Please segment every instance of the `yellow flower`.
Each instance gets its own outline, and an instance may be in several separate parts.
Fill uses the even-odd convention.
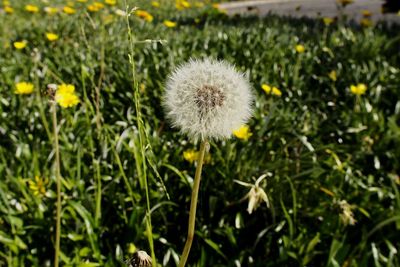
[[[160,7],[160,3],[156,1],[152,1],[151,4],[152,6],[156,8]]]
[[[252,136],[252,132],[251,134],[249,126],[245,125],[243,125],[238,129],[234,131],[233,132],[234,136],[235,136],[240,139],[248,141],[247,140]]]
[[[365,84],[361,83],[360,83],[356,85],[352,85],[350,86],[350,90],[353,94],[357,95],[361,95],[365,94],[366,90],[367,90],[367,86]]]
[[[169,20],[164,20],[163,24],[167,27],[172,28],[177,26],[177,23]]]
[[[115,0],[105,0],[105,3],[108,5],[112,6],[117,4],[117,1]]]
[[[372,12],[368,10],[362,10],[361,13],[364,17],[368,17],[372,16]]]
[[[25,41],[17,41],[13,43],[13,44],[16,49],[20,50],[26,47],[27,46],[27,42]]]
[[[176,0],[176,4],[175,5],[178,10],[182,10],[187,8],[191,8],[189,7],[191,6],[189,2],[184,0]]]
[[[305,47],[302,45],[299,44],[295,46],[295,48],[296,52],[300,54],[305,52]]]
[[[11,4],[10,1],[6,0],[3,0],[3,5],[5,6],[9,6]]]
[[[54,7],[45,7],[44,10],[47,14],[52,15],[58,13],[59,9],[58,11],[58,8]]]
[[[61,84],[60,86],[59,84],[57,91],[56,90],[55,100],[61,107],[65,108],[72,107],[78,104],[80,101],[78,97],[75,93],[75,89],[74,85],[66,84]]]
[[[349,4],[351,4],[355,1],[353,0],[337,0],[337,3],[342,5],[344,7]]]
[[[93,5],[97,7],[99,9],[101,9],[105,7],[103,3],[98,2],[94,2]]]
[[[148,12],[143,10],[139,10],[135,12],[136,16],[148,22],[154,21],[153,20],[153,16]]]
[[[328,74],[329,78],[333,81],[336,81],[337,79],[337,74],[335,70],[333,70]]]
[[[5,5],[4,10],[7,14],[11,14],[15,11],[14,10],[11,6],[6,6]]]
[[[36,13],[39,12],[39,8],[38,7],[34,5],[28,4],[29,5],[25,5],[25,10],[32,13]]]
[[[264,84],[262,84],[262,88],[265,92],[265,93],[274,95],[279,96],[283,95],[282,94],[282,92],[276,87],[272,87],[268,85]]]
[[[17,94],[30,94],[32,93],[34,89],[34,85],[31,83],[24,82],[20,82],[16,84],[16,87],[14,93]]]
[[[323,21],[326,26],[328,26],[334,22],[334,19],[330,17],[325,17],[324,16]]]
[[[373,24],[371,20],[367,18],[362,18],[360,22],[361,26],[365,27],[369,27],[373,26]]]
[[[75,14],[76,12],[77,11],[73,8],[68,6],[64,6],[63,8],[63,12],[67,14]]]
[[[204,5],[204,3],[202,2],[195,2],[195,6],[199,8],[203,7]]]
[[[46,188],[45,188],[48,183],[48,180],[43,178],[38,177],[40,176],[35,176],[34,181],[30,180],[28,181],[29,187],[33,192],[33,194],[37,196],[40,195],[44,196],[46,193]]]
[[[191,163],[195,162],[196,161],[197,161],[199,154],[199,153],[192,149],[188,150],[187,150],[183,152],[183,156],[185,160],[190,162]]]
[[[88,1],[86,0],[75,0],[78,2],[82,3],[86,3]]]
[[[59,37],[57,34],[48,32],[47,34],[46,32],[46,38],[50,41],[56,41]]]
[[[99,8],[93,4],[91,4],[87,6],[88,11],[92,12],[96,12],[100,10],[100,8]]]

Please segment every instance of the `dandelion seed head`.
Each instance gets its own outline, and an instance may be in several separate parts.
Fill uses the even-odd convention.
[[[237,129],[242,125],[250,118],[252,111],[251,106],[253,99],[250,84],[243,74],[236,71],[233,66],[226,62],[209,59],[202,60],[191,60],[177,68],[167,79],[166,90],[164,97],[164,105],[166,113],[172,124],[193,139],[218,139],[230,137],[233,131]]]

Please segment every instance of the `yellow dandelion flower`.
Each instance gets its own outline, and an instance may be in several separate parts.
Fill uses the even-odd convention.
[[[38,13],[39,11],[39,7],[38,7],[34,5],[28,4],[29,5],[25,5],[25,10],[31,13]]]
[[[195,6],[199,8],[204,7],[204,3],[202,2],[195,2]]]
[[[324,24],[327,26],[331,25],[334,21],[334,19],[330,17],[324,17],[323,20]]]
[[[44,10],[47,14],[52,15],[53,15],[59,12],[58,8],[54,7],[45,7]]]
[[[167,27],[170,28],[176,27],[177,25],[177,23],[169,20],[164,20],[163,24]]]
[[[305,52],[305,47],[303,45],[299,44],[295,46],[295,48],[296,52],[300,54]]]
[[[153,16],[148,12],[143,10],[139,10],[135,12],[136,16],[148,22],[154,21],[153,20]]]
[[[337,79],[337,74],[335,70],[331,70],[333,71],[329,72],[328,76],[331,80],[335,82]]]
[[[272,87],[266,84],[264,84],[263,83],[262,88],[265,92],[266,94],[270,94],[278,96],[281,96],[282,94],[281,90],[280,90],[276,87]]]
[[[160,7],[160,3],[157,1],[153,1],[152,0],[151,5],[156,8]]]
[[[15,89],[14,93],[17,94],[30,94],[32,93],[34,89],[34,85],[32,83],[24,82],[20,82],[15,85]]]
[[[365,27],[369,27],[373,26],[373,22],[369,19],[368,18],[364,18],[360,20],[360,22],[361,26]]]
[[[353,0],[337,0],[337,3],[342,5],[344,7],[347,5],[351,4],[355,1]]]
[[[25,41],[17,41],[13,43],[14,47],[19,50],[23,49],[27,46],[27,42]]]
[[[117,4],[117,1],[115,0],[105,0],[105,3],[108,5],[112,6]]]
[[[39,195],[44,196],[46,193],[46,185],[48,184],[48,180],[44,178],[40,178],[39,176],[35,176],[34,180],[30,180],[28,181],[29,187],[33,192],[34,195],[39,196]]]
[[[188,1],[182,0],[176,0],[176,5],[175,3],[176,9],[181,10],[183,10],[191,7],[190,3]]]
[[[366,90],[367,90],[367,86],[365,84],[361,83],[360,83],[356,85],[351,85],[350,88],[351,93],[355,94],[356,95],[361,95],[365,94]]]
[[[91,4],[87,6],[88,11],[91,12],[96,12],[100,10],[98,7],[93,4]]]
[[[196,161],[197,161],[199,154],[199,153],[192,149],[188,150],[187,150],[183,152],[183,156],[185,160],[190,162],[191,163],[195,162]]]
[[[4,9],[5,13],[10,14],[14,13],[14,9],[10,6],[5,6]]]
[[[11,5],[10,1],[6,0],[3,0],[3,4],[4,6],[8,6]]]
[[[361,13],[364,17],[371,17],[372,16],[372,12],[368,10],[362,10]]]
[[[104,8],[105,7],[103,3],[98,2],[94,2],[93,5],[100,9]]]
[[[75,12],[77,11],[73,8],[68,6],[64,6],[63,8],[63,12],[70,15],[73,14],[77,13]]]
[[[238,129],[233,131],[234,136],[240,139],[247,141],[252,135],[252,134],[248,125],[243,125]]]
[[[211,5],[213,6],[212,7],[216,9],[219,9],[219,4],[215,3]]]
[[[68,84],[61,84],[60,86],[59,84],[57,91],[56,90],[55,100],[61,107],[65,108],[72,107],[78,104],[80,101],[78,97],[75,93],[75,89],[74,85]]]
[[[86,0],[75,0],[78,2],[82,3],[86,3],[88,1]]]
[[[50,41],[56,41],[59,37],[58,35],[54,33],[49,32],[47,33],[46,34],[46,38]]]

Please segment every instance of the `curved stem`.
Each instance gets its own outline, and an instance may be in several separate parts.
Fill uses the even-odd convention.
[[[53,128],[54,136],[53,141],[54,139],[54,145],[56,160],[55,164],[56,172],[57,191],[56,224],[56,230],[55,251],[54,266],[57,267],[59,266],[60,239],[61,229],[61,184],[60,163],[60,159],[59,146],[57,126],[57,122],[56,105],[55,101],[53,101],[52,106]]]
[[[184,267],[188,258],[188,257],[194,236],[195,226],[196,211],[198,195],[201,177],[201,173],[205,154],[208,149],[209,145],[208,141],[202,141],[200,148],[199,157],[197,163],[196,171],[195,176],[192,192],[190,209],[188,227],[188,233],[187,238],[183,252],[179,263],[179,267]]]

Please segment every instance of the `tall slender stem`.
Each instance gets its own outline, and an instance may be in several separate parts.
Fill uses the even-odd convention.
[[[179,267],[184,267],[186,263],[190,251],[194,236],[195,227],[196,211],[197,205],[198,195],[200,184],[202,168],[206,151],[208,150],[209,144],[207,141],[202,141],[200,148],[200,152],[199,157],[197,161],[197,165],[196,169],[194,182],[192,192],[190,209],[188,227],[188,233],[187,238],[183,252],[179,263]]]
[[[56,160],[55,164],[56,172],[57,192],[56,225],[56,236],[55,251],[54,266],[57,267],[59,266],[60,241],[61,229],[61,185],[60,162],[59,143],[58,138],[57,123],[56,102],[52,100],[52,111],[53,123],[54,145]]]

